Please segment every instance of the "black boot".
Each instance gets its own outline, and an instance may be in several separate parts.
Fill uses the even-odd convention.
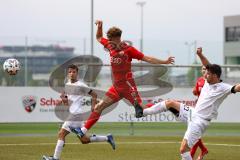
[[[136,118],[140,118],[143,117],[143,109],[138,103],[134,106],[135,108],[135,116]]]

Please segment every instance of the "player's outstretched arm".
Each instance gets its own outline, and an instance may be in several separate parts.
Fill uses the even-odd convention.
[[[206,66],[209,64],[210,64],[210,63],[207,58],[203,55],[202,51],[202,47],[198,47],[200,48],[197,48],[197,53],[196,53],[200,59],[203,65]]]
[[[162,60],[152,57],[148,56],[144,56],[142,60],[143,61],[153,64],[173,64],[174,62],[174,58],[176,58],[171,56],[166,60]]]
[[[101,20],[97,20],[95,23],[97,27],[96,39],[100,42],[102,37],[103,37],[103,31],[102,26],[103,22]]]
[[[233,93],[240,92],[240,84],[236,84],[238,85],[235,85],[233,89],[235,91],[232,91]]]

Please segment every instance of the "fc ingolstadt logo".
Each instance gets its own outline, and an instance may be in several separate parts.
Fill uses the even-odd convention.
[[[25,96],[23,97],[22,98],[22,103],[24,108],[26,112],[30,113],[31,112],[35,109],[36,105],[36,97],[32,96]]]

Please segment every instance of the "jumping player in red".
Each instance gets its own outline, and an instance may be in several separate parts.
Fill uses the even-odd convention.
[[[97,29],[96,39],[109,51],[112,73],[113,81],[113,85],[109,89],[105,96],[95,107],[93,111],[90,116],[86,122],[85,126],[81,128],[75,128],[73,132],[82,137],[98,120],[103,110],[108,107],[117,102],[123,98],[128,99],[135,108],[136,115],[137,119],[143,116],[143,109],[146,107],[142,105],[142,101],[137,91],[137,88],[132,75],[131,67],[131,63],[132,59],[141,60],[153,64],[174,64],[174,57],[170,57],[166,60],[161,60],[153,57],[147,56],[142,53],[133,47],[127,44],[121,40],[121,36],[122,32],[119,28],[115,27],[110,28],[107,32],[107,38],[104,38],[103,35],[102,21],[96,21]]]
[[[195,87],[193,89],[193,94],[198,97],[200,96],[201,90],[203,87],[205,83],[206,76],[205,72],[206,74],[206,67],[204,66],[202,66],[202,70],[201,71],[203,76],[197,79],[197,81]],[[192,157],[193,158],[198,147],[201,149],[201,152],[198,157],[197,160],[202,160],[207,153],[208,155],[208,150],[204,144],[203,143],[201,139],[199,139],[197,143],[192,147],[190,153]],[[202,52],[201,50],[203,49],[199,48],[198,52]]]

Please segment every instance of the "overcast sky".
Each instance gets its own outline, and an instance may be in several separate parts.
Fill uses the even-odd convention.
[[[174,56],[178,57],[180,53],[176,52],[180,49],[176,46],[181,45],[180,50],[184,51],[185,59],[187,58],[187,47],[183,42],[197,40],[199,45],[205,45],[206,50],[215,52],[221,56],[222,52],[223,30],[223,17],[230,15],[240,15],[240,0],[203,0],[199,1],[195,0],[145,0],[146,4],[144,7],[144,51],[153,55],[157,55],[157,52],[165,52],[166,56],[167,52],[171,52]],[[25,36],[31,37],[35,37],[35,43],[40,43],[40,39],[47,41],[58,40],[77,39],[79,51],[82,51],[82,38],[90,39],[90,0],[0,0],[0,44],[9,43],[5,40],[19,39]],[[104,32],[111,26],[119,26],[123,31],[123,39],[137,40],[140,36],[140,9],[136,4],[137,0],[95,0],[95,19],[100,19],[104,21]],[[136,48],[140,46],[135,42]],[[216,61],[220,62],[223,60],[219,59]],[[161,49],[158,47],[162,45]],[[99,46],[95,48],[98,50]]]

